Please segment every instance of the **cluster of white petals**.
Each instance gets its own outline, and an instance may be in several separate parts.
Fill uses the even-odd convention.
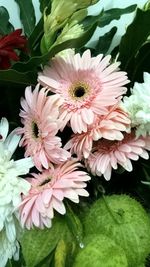
[[[137,137],[141,135],[145,137],[147,134],[150,135],[150,74],[148,73],[144,73],[144,82],[142,83],[135,82],[133,89],[131,89],[131,94],[129,97],[125,96],[123,100],[123,107],[126,112],[128,112],[130,118],[132,123],[132,127],[136,127],[136,135]]]
[[[7,260],[12,258],[12,254],[14,259],[14,260],[18,260],[19,258],[19,244],[17,240],[16,241],[16,237],[14,241],[10,241],[7,237],[6,232],[4,230],[0,232],[0,264],[1,264],[0,266],[3,267],[7,264]]]
[[[34,166],[31,158],[26,158],[14,161],[12,158],[12,156],[16,149],[20,140],[20,136],[16,135],[14,130],[8,135],[9,126],[8,122],[6,118],[2,118],[0,124],[0,245],[0,255],[1,267],[5,266],[6,262],[7,262],[8,258],[12,258],[13,255],[16,260],[18,258],[19,246],[16,237],[15,215],[18,215],[16,210],[21,201],[21,193],[27,194],[30,188],[30,183],[18,176],[23,175],[28,173],[30,168]]]

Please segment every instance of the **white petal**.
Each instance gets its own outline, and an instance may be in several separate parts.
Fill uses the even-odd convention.
[[[21,136],[16,134],[14,130],[13,132],[10,133],[7,138],[5,142],[5,144],[7,148],[10,152],[12,154],[9,156],[12,156],[16,149],[18,145],[21,138]]]
[[[4,141],[5,140],[8,133],[9,127],[9,126],[8,122],[6,118],[2,118],[0,124],[0,135],[2,136],[3,140],[1,141]]]
[[[30,169],[31,168],[35,165],[34,164],[31,158],[29,157],[15,161],[16,168],[18,172],[18,175],[23,175],[28,173]]]

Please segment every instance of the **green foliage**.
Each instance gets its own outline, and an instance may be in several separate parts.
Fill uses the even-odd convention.
[[[40,2],[40,10],[42,14],[46,8],[50,9],[52,0],[42,0],[38,1]]]
[[[27,85],[31,83],[32,84],[36,83],[37,72],[40,65],[44,65],[51,58],[57,53],[62,50],[68,48],[76,48],[80,49],[87,43],[92,36],[97,26],[99,18],[98,17],[93,21],[88,21],[84,30],[84,32],[81,37],[72,39],[64,42],[57,45],[52,45],[48,52],[41,56],[40,53],[40,49],[39,44],[41,39],[43,35],[43,16],[35,27],[35,18],[33,6],[30,0],[27,4],[23,4],[23,0],[16,0],[20,8],[20,16],[26,33],[29,37],[29,45],[31,56],[28,60],[16,63],[12,66],[13,70],[11,70],[0,72],[0,81],[5,81],[18,83]],[[97,45],[97,48],[101,46],[104,53],[111,42],[112,38],[115,33],[115,28],[113,28],[110,33],[105,35],[103,42],[101,37]],[[130,12],[136,7],[132,6],[128,9],[125,9],[124,13]],[[117,16],[118,18],[119,11],[114,10],[113,17]],[[43,3],[43,7],[40,7],[43,9],[46,2],[41,1],[41,5]],[[123,15],[123,10],[120,10],[120,17],[122,13]],[[103,16],[108,17],[103,12]],[[104,41],[106,45],[104,48]],[[49,1],[49,5],[51,4]]]
[[[29,44],[31,55],[32,56],[41,54],[40,53],[40,44],[42,37],[44,33],[44,20],[43,15],[42,16],[37,24],[33,30],[30,36],[28,42],[29,40]],[[43,14],[44,14],[44,11],[46,14],[50,12],[51,6],[51,0],[40,0],[40,9]]]
[[[35,15],[34,8],[32,2],[32,0],[27,0],[29,1],[23,0],[15,0],[15,1],[18,5],[20,9],[20,18],[23,25],[24,30],[25,34],[29,37],[31,34],[35,26]]]
[[[52,46],[48,53],[45,54],[41,56],[36,56],[31,58],[26,62],[19,62],[13,65],[13,69],[18,70],[16,71],[23,72],[30,71],[37,68],[40,64],[44,64],[57,53],[67,48],[78,48],[83,46],[91,37],[96,27],[96,24],[92,25],[92,27],[91,25],[87,31],[83,33],[81,37],[69,40],[55,46]]]
[[[46,228],[42,230],[38,229],[28,230],[25,231],[20,239],[20,241],[22,249],[23,256],[27,267],[33,267],[37,265],[53,251],[57,245],[57,244],[66,231],[66,224],[65,224],[63,219],[60,217],[55,216],[52,227],[49,229]]]
[[[7,267],[12,267],[11,261],[9,259],[6,266]]]
[[[137,68],[139,69],[140,67],[140,63],[136,66],[137,60],[136,58],[138,55],[138,61],[142,63],[143,54],[142,52],[141,59],[139,58],[140,54],[138,54],[139,51],[147,39],[150,34],[150,10],[142,11],[144,10],[137,9],[137,12],[133,22],[129,25],[125,34],[122,38],[119,48],[119,55],[118,60],[121,61],[121,67],[122,69],[127,71],[128,73],[129,78],[133,81],[133,77],[132,76],[134,71],[134,78],[135,76],[135,67],[136,67],[136,71],[137,73]]]
[[[28,40],[29,48],[31,55],[31,56],[35,56],[36,54],[39,55],[40,53],[40,41],[42,37],[44,32],[43,27],[43,16],[39,21],[34,29],[31,34]]]
[[[137,5],[132,5],[130,6],[125,8],[119,9],[121,8],[116,8],[104,11],[102,11],[102,15],[100,19],[99,18],[99,22],[98,26],[100,27],[103,27],[109,24],[113,20],[119,20],[122,15],[126,14],[131,13],[136,9]]]
[[[84,240],[84,246],[78,253],[75,259],[75,264],[74,262],[73,267],[100,267],[98,266],[105,267],[128,267],[127,259],[123,249],[116,245],[116,244],[113,240],[106,236],[102,234],[97,234],[99,235],[94,234],[96,235],[88,235]]]
[[[104,11],[103,9],[99,14],[100,15],[94,16],[87,16],[84,20],[83,24],[85,27],[91,23],[93,23],[98,22],[98,26],[101,27],[103,27],[109,24],[114,20],[119,20],[122,15],[130,13],[134,11],[136,7],[136,5],[132,5],[126,8],[120,9],[121,8],[116,8]]]
[[[37,79],[37,77],[36,73],[35,73],[31,71],[26,72],[22,73],[13,69],[10,69],[6,70],[0,70],[0,82],[14,83],[17,84],[17,83],[27,85],[35,84]]]
[[[0,35],[6,35],[10,33],[14,30],[14,28],[10,22],[9,21],[9,14],[6,8],[2,6],[0,6]]]
[[[67,212],[65,216],[66,220],[66,222],[70,230],[79,246],[82,244],[83,236],[83,227],[81,222],[79,218],[74,212],[68,204]]]
[[[53,251],[49,254],[48,255],[48,256],[41,261],[41,262],[36,265],[36,267],[54,267],[54,251]]]
[[[144,262],[146,258],[150,251],[150,238],[149,240],[150,232],[150,219],[146,212],[139,202],[132,198],[126,195],[114,195],[101,198],[94,203],[86,217],[84,222],[85,230],[86,235],[95,233],[100,234],[102,233],[108,236],[112,239],[125,251],[128,261],[129,267],[136,266],[139,262]]]
[[[99,53],[106,54],[108,52],[108,48],[109,49],[112,42],[112,40],[114,36],[117,31],[117,27],[113,27],[110,31],[101,37],[99,37],[99,40],[96,45],[94,49],[95,49],[95,53],[96,55],[101,54]]]
[[[116,8],[104,11],[103,9],[98,16],[87,16],[82,23],[83,23],[85,29],[90,23],[97,23],[97,26],[102,27],[103,27],[111,23],[112,20],[119,20],[122,15],[130,13],[134,11],[136,7],[136,5],[132,5],[130,6],[122,9]],[[107,54],[107,53],[109,49],[113,38],[117,31],[117,27],[113,27],[111,30],[99,38],[95,45],[90,48],[92,50],[92,54],[97,55],[100,53]]]
[[[66,264],[67,251],[68,253],[67,248],[67,242],[66,244],[65,240],[61,239],[58,243],[55,251],[55,260],[54,258],[55,263],[55,267],[64,267],[66,266],[65,262]]]
[[[132,72],[132,79],[133,81],[137,81],[142,82],[143,80],[143,72],[149,72],[150,68],[150,43],[148,40],[139,50],[135,57],[134,66],[134,70]]]
[[[51,47],[50,51],[47,53],[41,56],[42,55],[30,57],[30,59],[26,61],[22,62],[21,61],[14,64],[11,69],[4,71],[0,71],[0,81],[4,82],[4,81],[16,83],[25,84],[23,85],[35,84],[37,80],[37,73],[38,69],[41,64],[44,64],[57,53],[67,48],[78,48],[83,46],[90,39],[94,32],[96,28],[96,24],[92,25],[89,25],[89,28],[83,33],[81,37],[66,41],[60,44]],[[34,36],[38,33],[38,29],[42,28],[42,21],[40,21],[36,28],[34,30]],[[42,32],[39,31],[39,37],[37,34],[37,41],[40,39]],[[35,42],[32,46],[36,48],[36,46],[37,42],[35,40]],[[34,38],[31,34],[30,44]]]
[[[74,254],[77,248],[77,244],[74,237],[70,231],[68,227],[68,223],[65,217],[55,216],[52,223],[52,227],[49,229],[46,228],[42,230],[40,229],[26,230],[22,236],[21,235],[20,241],[22,249],[22,253],[27,267],[65,267],[71,267],[74,258]]]

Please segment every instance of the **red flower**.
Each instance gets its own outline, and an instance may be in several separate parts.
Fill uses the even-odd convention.
[[[6,35],[0,38],[0,69],[7,69],[11,67],[11,60],[16,61],[20,60],[17,52],[16,49],[26,51],[27,40],[25,36],[21,36],[22,30],[20,29],[18,29],[8,35]]]

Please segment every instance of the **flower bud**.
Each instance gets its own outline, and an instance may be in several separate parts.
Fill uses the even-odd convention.
[[[144,12],[145,11],[150,9],[150,0],[148,0],[145,4],[143,10],[144,8]]]
[[[59,44],[68,40],[80,37],[83,34],[84,30],[81,24],[75,24],[75,26],[72,22],[72,24],[68,25],[70,24],[66,24],[60,35],[58,37],[55,43],[55,45]]]
[[[52,3],[51,8],[51,12],[48,16],[45,11],[44,14],[44,35],[41,41],[41,52],[44,53],[48,52],[50,48],[54,43],[57,37],[58,33],[62,30],[60,38],[57,41],[57,43],[74,38],[79,37],[83,30],[81,26],[74,24],[77,24],[87,16],[87,9],[89,6],[94,4],[98,2],[97,0],[83,0],[85,1],[77,0],[53,0]],[[72,30],[73,34],[70,34]]]

